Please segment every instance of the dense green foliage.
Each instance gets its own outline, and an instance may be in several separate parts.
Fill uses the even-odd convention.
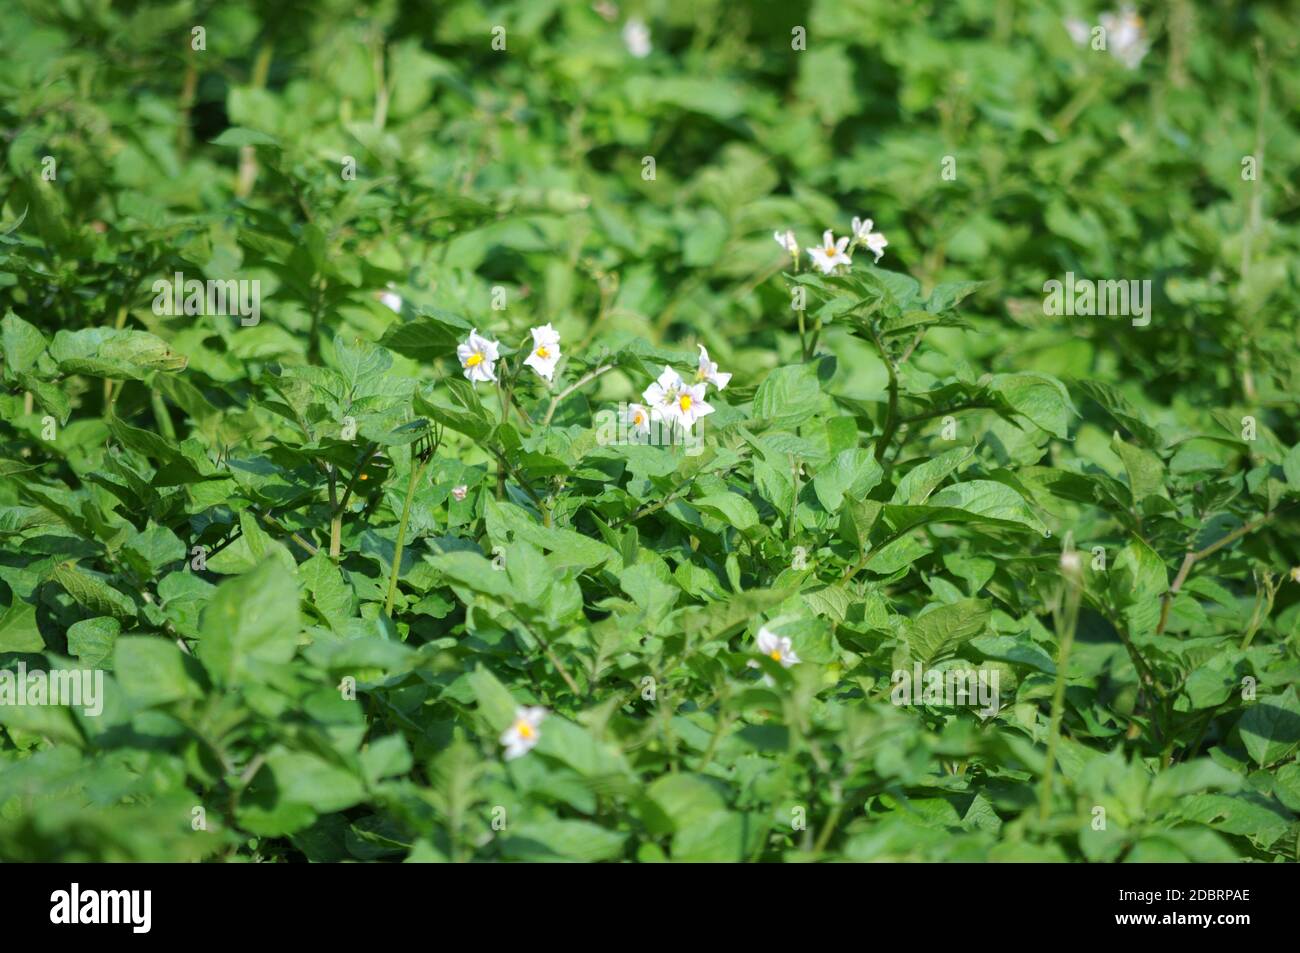
[[[1300,849],[1300,521],[1299,56],[1290,3],[1174,0],[1150,12],[1136,64],[1071,38],[1067,17],[1096,21],[1101,8],[1003,0],[736,3],[714,0],[320,3],[7,1],[0,23],[0,670],[102,670],[104,710],[0,701],[0,859],[1295,860]],[[670,365],[693,382],[701,343],[731,383],[700,385],[712,409],[682,446],[628,440],[618,416]],[[1149,320],[1046,312],[1044,282],[1078,279],[1151,281]],[[804,247],[868,214],[889,245],[827,275],[772,241],[790,228]],[[260,313],[167,313],[154,282],[260,281]],[[897,696],[920,669],[997,678],[993,708]],[[456,352],[474,330],[500,345],[496,381],[472,382]],[[532,327],[557,329],[563,357],[551,382],[524,366]]]

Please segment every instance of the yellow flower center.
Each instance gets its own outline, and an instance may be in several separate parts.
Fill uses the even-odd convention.
[[[523,739],[532,739],[535,735],[535,730],[526,722],[521,720],[516,725],[516,731]]]
[[[641,426],[645,420],[644,413],[638,412],[634,414],[633,422],[635,426]]]
[[[780,662],[781,658],[781,653],[779,649],[775,649],[768,654],[774,661]]]
[[[541,358],[545,359],[549,358],[550,354],[548,350],[545,346],[539,346],[536,351],[536,355]]]
[[[482,363],[484,359],[483,353],[475,352],[468,357],[465,362],[465,366],[471,368],[476,366]]]
[[[837,253],[837,248],[833,245],[828,245],[825,250],[824,254],[829,257],[834,257]]]
[[[693,403],[692,397],[688,394],[682,394],[679,400],[680,409],[684,412],[689,411]]]

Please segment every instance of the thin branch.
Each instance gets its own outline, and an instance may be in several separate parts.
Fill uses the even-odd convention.
[[[615,367],[613,363],[602,365],[580,378],[553,397],[540,426],[546,427],[550,425],[554,414],[561,401],[574,392]]]
[[[1163,597],[1161,616],[1155,634],[1163,634],[1167,623],[1172,598],[1177,595],[1189,575],[1195,564],[1274,519],[1280,512],[1284,512],[1288,507],[1263,516],[1244,524],[1221,538],[1214,543],[1198,551],[1188,551],[1173,583]]]

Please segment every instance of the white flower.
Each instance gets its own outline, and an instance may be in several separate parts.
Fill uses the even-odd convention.
[[[1104,46],[1093,45],[1093,49],[1106,49],[1129,69],[1136,69],[1149,52],[1150,44],[1146,35],[1143,20],[1131,6],[1125,6],[1120,11],[1101,14],[1099,21]],[[1064,22],[1065,27],[1074,42],[1080,46],[1087,45],[1092,41],[1094,29],[1085,21],[1076,17],[1069,17]]]
[[[454,498],[458,501],[462,501],[467,497],[468,487],[464,484],[460,484],[452,488],[451,493]]]
[[[512,760],[525,754],[535,746],[540,738],[539,726],[548,713],[544,707],[518,706],[513,723],[500,735],[500,742],[506,749],[504,753],[505,760]]]
[[[627,21],[622,32],[622,38],[629,53],[636,58],[644,58],[649,55],[652,50],[651,35],[647,26],[641,19],[633,17]]]
[[[379,301],[385,306],[395,312],[400,313],[403,305],[403,299],[395,291],[387,290],[378,294]]]
[[[1126,6],[1117,13],[1102,14],[1100,18],[1100,24],[1107,34],[1107,47],[1114,57],[1119,60],[1130,70],[1137,68],[1145,57],[1150,47],[1145,34],[1143,20],[1131,6]]]
[[[725,389],[733,375],[729,373],[719,373],[717,362],[712,362],[704,345],[700,343],[699,348],[700,352],[698,368],[696,378],[697,382],[704,382],[711,383],[720,391]]]
[[[1081,46],[1086,45],[1089,41],[1091,33],[1091,29],[1088,23],[1080,18],[1071,16],[1065,19],[1064,24],[1067,31],[1072,39],[1076,44]]]
[[[494,364],[498,357],[499,342],[491,341],[478,334],[476,329],[472,329],[467,341],[458,346],[457,353],[466,378],[473,382],[495,382]]]
[[[656,381],[647,387],[642,396],[649,407],[653,419],[673,421],[677,419],[677,405],[678,395],[685,385],[679,374],[669,366],[665,366],[664,370]]]
[[[704,383],[693,385],[683,385],[676,398],[676,411],[675,416],[677,421],[687,433],[691,431],[695,423],[701,418],[714,412],[714,408],[704,400],[706,387]]]
[[[1296,566],[1298,567],[1293,567],[1290,571],[1290,577],[1293,582],[1300,583],[1300,566]]]
[[[864,220],[854,217],[852,221],[852,231],[855,244],[861,244],[868,248],[874,255],[874,260],[878,262],[884,250],[888,243],[883,233],[873,232],[873,222],[870,218]]]
[[[776,635],[765,627],[761,627],[756,636],[757,648],[760,653],[766,655],[786,668],[790,668],[801,661],[792,648],[791,638]],[[751,662],[751,666],[756,667],[756,663]]]
[[[824,234],[823,241],[823,247],[809,247],[809,255],[825,275],[833,272],[836,266],[842,264],[847,265],[851,263],[851,259],[845,252],[850,239],[846,236],[836,241],[831,230],[827,229]]]
[[[645,407],[640,404],[634,403],[627,405],[625,420],[627,426],[640,433],[649,433],[650,416]]]
[[[533,347],[524,364],[530,367],[540,376],[551,382],[557,364],[561,356],[559,346],[560,334],[549,324],[532,328]]]
[[[464,343],[456,348],[456,355],[460,360],[460,367],[464,369],[465,377],[477,384],[482,381],[497,381],[497,350],[500,342],[488,340],[474,328]]]
[[[778,230],[774,232],[774,239],[786,252],[796,259],[798,258],[800,249],[792,229],[784,232]]]
[[[1082,563],[1079,555],[1077,551],[1071,549],[1063,551],[1060,557],[1060,567],[1063,573],[1070,575],[1076,575],[1082,570]]]

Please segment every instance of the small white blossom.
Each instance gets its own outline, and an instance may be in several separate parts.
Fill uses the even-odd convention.
[[[670,367],[665,366],[664,370],[656,381],[649,385],[642,395],[654,419],[672,421],[676,420],[678,395],[685,385],[679,374]]]
[[[1099,19],[1099,24],[1103,32],[1106,50],[1130,70],[1137,68],[1150,50],[1150,44],[1145,31],[1144,21],[1131,6],[1125,6],[1118,11],[1102,14]],[[1065,19],[1064,26],[1074,42],[1081,46],[1088,45],[1092,38],[1093,28],[1084,20],[1072,16]]]
[[[403,305],[403,300],[400,295],[391,290],[387,290],[378,294],[379,301],[385,306],[395,312],[400,313]]]
[[[714,408],[704,400],[706,387],[704,383],[693,385],[683,385],[677,394],[675,416],[676,421],[688,434],[699,419],[714,412]]]
[[[627,21],[622,32],[622,38],[630,54],[637,59],[648,57],[652,50],[651,35],[648,27],[641,19],[633,17]]]
[[[717,363],[710,360],[706,347],[702,344],[698,345],[700,353],[696,381],[711,383],[720,391],[725,389],[733,375],[728,372],[719,372]]]
[[[831,274],[837,266],[850,264],[851,260],[846,251],[850,239],[846,236],[836,241],[831,230],[827,229],[824,234],[822,246],[809,248],[809,254],[816,266],[825,274]]]
[[[650,427],[650,414],[642,404],[633,403],[626,406],[625,421],[627,426],[640,433],[649,433]]]
[[[463,483],[452,488],[451,493],[455,500],[459,501],[463,501],[466,497],[469,488]]]
[[[766,655],[786,668],[790,668],[801,661],[793,649],[791,638],[776,635],[765,627],[760,627],[756,637],[757,649],[761,654]],[[757,667],[756,663],[750,662],[751,667]]]
[[[792,230],[783,231],[778,230],[774,232],[774,239],[784,250],[794,258],[797,259],[799,255],[800,249],[794,234]]]
[[[1089,41],[1091,33],[1091,28],[1087,22],[1077,17],[1072,16],[1066,18],[1064,22],[1065,27],[1070,36],[1075,43],[1080,46],[1087,45]]]
[[[457,347],[457,353],[466,378],[473,382],[496,382],[494,367],[498,356],[499,342],[491,341],[477,333],[477,329],[472,329],[468,339]]]
[[[530,329],[534,346],[524,364],[531,368],[548,382],[552,380],[556,366],[561,356],[559,347],[560,335],[549,322],[548,324]]]
[[[883,233],[873,231],[873,222],[870,218],[865,220],[854,217],[852,221],[852,231],[855,244],[862,244],[873,253],[875,261],[879,261],[888,243]]]
[[[500,736],[500,743],[505,746],[504,759],[512,760],[525,754],[535,746],[540,738],[540,724],[547,714],[547,710],[542,707],[521,706],[517,708],[514,721]]]
[[[1136,69],[1148,53],[1150,46],[1145,33],[1143,20],[1131,6],[1126,6],[1117,13],[1101,14],[1100,24],[1107,33],[1107,50],[1130,70]]]

